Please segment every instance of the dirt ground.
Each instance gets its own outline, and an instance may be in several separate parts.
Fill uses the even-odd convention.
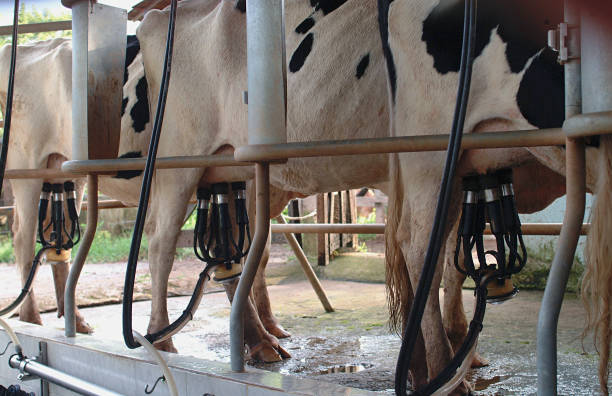
[[[273,286],[269,287],[274,312],[293,337],[280,342],[294,356],[290,359],[272,364],[254,364],[263,369],[312,378],[392,394],[396,359],[400,344],[400,337],[388,331],[384,284],[328,280],[321,281],[336,312],[326,314],[310,286],[301,275],[289,248],[284,245],[274,245],[269,266]],[[470,371],[470,377],[478,395],[536,394],[535,337],[538,311],[542,292],[522,292],[514,299],[501,305],[488,307],[478,349],[492,363],[487,367]],[[596,359],[589,340],[585,341],[586,353],[582,348],[581,334],[584,315],[580,302],[573,296],[567,296],[561,315],[559,335],[559,393],[567,395],[583,395],[598,394]],[[124,263],[86,265],[77,290],[79,305],[103,305],[81,310],[99,337],[121,340],[120,305],[112,304],[120,301],[123,285]],[[179,352],[202,358],[229,362],[228,320],[230,307],[221,289],[209,289],[195,317],[174,340]],[[194,260],[185,260],[176,263],[170,279],[170,293],[175,296],[189,295],[202,265]],[[42,309],[53,310],[55,306],[50,267],[43,265],[34,285]],[[19,292],[18,276],[14,266],[0,265],[0,276],[13,286],[0,290],[0,303],[4,305]],[[381,248],[380,240],[368,241],[368,253],[364,255],[353,254],[348,257],[366,267],[380,268]],[[143,301],[148,297],[150,279],[146,263],[139,263],[137,275],[136,295]],[[134,303],[134,327],[145,331],[150,307],[148,300]],[[177,317],[186,306],[187,297],[169,298],[170,317]],[[47,326],[63,328],[63,319],[58,319],[52,311],[42,317]],[[464,290],[468,318],[471,317],[472,291]],[[354,373],[343,373],[352,367],[361,371]]]

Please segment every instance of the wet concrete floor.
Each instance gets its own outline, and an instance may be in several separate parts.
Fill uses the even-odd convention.
[[[307,281],[295,283],[278,285],[269,288],[274,311],[285,328],[292,333],[292,337],[280,342],[294,357],[274,364],[255,364],[258,368],[299,376],[314,378],[335,383],[392,394],[395,366],[400,343],[399,337],[390,333],[386,325],[387,318],[384,285],[352,282],[322,281],[336,312],[326,314]],[[491,362],[488,367],[471,370],[469,375],[478,395],[530,395],[536,393],[535,335],[541,292],[521,292],[516,298],[501,305],[488,306],[484,326],[477,350]],[[590,338],[584,342],[586,353],[582,348],[581,334],[584,314],[580,301],[574,296],[567,296],[561,315],[558,339],[559,351],[559,393],[563,395],[589,395],[598,394],[597,361]],[[180,353],[207,359],[229,362],[229,305],[223,292],[205,295],[195,318],[173,339]],[[81,310],[94,329],[97,336],[121,342],[121,305],[108,305]],[[150,306],[149,302],[134,303],[134,328],[142,332],[146,330]],[[169,311],[172,318],[177,317],[186,305],[188,297],[169,298]],[[47,326],[63,328],[63,319],[57,319],[53,312],[42,317]],[[362,366],[362,372],[326,374],[333,366],[345,371],[347,366]],[[467,306],[472,306],[473,293],[466,289],[463,296]]]

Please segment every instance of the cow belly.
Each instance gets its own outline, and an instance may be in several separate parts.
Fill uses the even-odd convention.
[[[388,177],[387,155],[362,155],[356,156],[322,157],[293,159],[289,160],[287,164],[282,166],[272,166],[271,171],[271,180],[273,185],[280,189],[298,192],[302,194],[309,195],[320,192],[329,192],[374,185],[386,182]]]

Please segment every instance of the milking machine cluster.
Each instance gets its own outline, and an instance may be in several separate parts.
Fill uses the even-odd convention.
[[[487,301],[491,303],[500,303],[514,296],[518,290],[513,285],[511,276],[519,272],[526,264],[527,254],[521,231],[521,225],[515,201],[512,180],[512,169],[504,169],[491,174],[466,176],[463,180],[463,188],[464,198],[462,214],[459,227],[454,262],[458,271],[474,280],[476,288],[487,287]],[[485,251],[483,236],[487,220],[496,241],[496,250]],[[475,247],[480,266],[476,267],[472,257],[472,252]],[[462,249],[464,257],[464,267],[460,267],[459,258]],[[485,256],[492,256],[496,264],[487,264]],[[508,249],[508,256],[506,259],[506,245]]]
[[[34,279],[43,254],[46,252],[47,262],[51,264],[66,262],[70,260],[71,248],[80,241],[81,232],[76,204],[76,194],[74,182],[68,181],[63,184],[59,183],[43,183],[38,209],[38,241],[42,246],[37,252],[33,260],[30,272],[20,294],[14,302],[0,311],[0,316],[6,315],[18,308],[29,292]],[[65,214],[66,209],[71,224],[68,230]],[[51,207],[49,211],[49,203],[51,203]]]
[[[43,249],[53,249],[55,254],[46,253],[48,261],[65,261],[69,259],[70,255],[70,250],[80,239],[81,232],[78,217],[78,212],[76,206],[76,194],[74,182],[68,181],[63,184],[58,183],[52,184],[44,182],[43,185],[39,203],[38,218],[38,240],[41,244]],[[70,229],[67,228],[64,207],[64,195],[66,200],[66,207],[70,223]],[[50,220],[46,223],[48,215],[48,206],[50,201],[51,203]],[[50,229],[49,240],[44,236]]]
[[[218,282],[227,282],[240,276],[242,267],[240,263],[242,258],[246,256],[250,247],[251,239],[248,216],[246,208],[246,182],[235,182],[231,184],[231,189],[234,194],[235,220],[238,230],[238,240],[235,239],[231,222],[229,203],[229,193],[230,185],[226,183],[213,184],[211,189],[205,188],[198,189],[197,194],[198,201],[196,223],[194,230],[194,239],[193,244],[195,255],[210,266],[216,266],[214,280]],[[245,250],[245,243],[248,238],[248,245]]]

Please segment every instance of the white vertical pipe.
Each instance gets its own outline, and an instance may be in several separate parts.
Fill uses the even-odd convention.
[[[283,0],[249,0],[247,4],[247,62],[248,84],[248,144],[263,144],[286,143],[285,78],[283,8]]]
[[[73,50],[72,55],[72,127],[73,131],[72,148],[72,160],[88,160],[88,111],[87,107],[88,103],[88,36],[89,14],[89,0],[76,1],[72,5],[72,32],[73,36],[72,41]]]

